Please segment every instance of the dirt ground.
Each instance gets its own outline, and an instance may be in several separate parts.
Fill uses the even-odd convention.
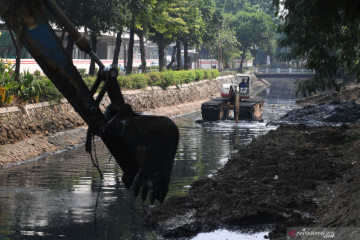
[[[356,84],[352,84],[342,88],[339,92],[335,91],[332,91],[327,93],[319,94],[309,97],[301,99],[296,101],[296,104],[300,106],[305,106],[318,104],[325,103],[329,103],[333,101],[348,101],[346,102],[356,101],[359,105],[360,101],[360,84],[358,83]]]
[[[189,237],[201,231],[208,231],[223,227],[236,228],[241,229],[241,225],[254,225],[264,223],[275,223],[276,227],[269,235],[270,239],[285,239],[287,227],[307,226],[326,227],[359,226],[360,188],[359,182],[360,174],[360,123],[349,126],[345,125],[338,127],[309,127],[305,125],[284,125],[266,135],[254,140],[251,144],[239,150],[237,154],[232,155],[226,166],[213,177],[194,182],[187,196],[170,198],[158,207],[150,209],[148,223],[159,230],[165,237]]]
[[[360,207],[360,123],[337,126],[308,126],[304,124],[288,125],[283,125],[265,135],[253,140],[249,145],[239,149],[238,153],[231,155],[228,163],[211,178],[202,179],[193,183],[187,196],[181,197],[171,197],[159,206],[148,208],[148,224],[159,231],[162,235],[168,238],[187,238],[199,232],[205,232],[221,228],[239,229],[263,226],[267,224],[273,224],[270,233],[267,237],[271,239],[286,239],[287,233],[287,227],[360,227],[359,211]]]

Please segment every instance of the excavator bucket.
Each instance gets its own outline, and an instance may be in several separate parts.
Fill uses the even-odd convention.
[[[150,195],[150,202],[153,203],[155,199],[162,203],[167,193],[172,167],[178,144],[179,134],[177,126],[169,118],[158,116],[139,115],[129,118],[116,117],[107,125],[102,138],[120,166],[123,170],[123,175],[122,180],[127,188],[131,188],[136,196],[140,193],[144,201],[149,191]]]

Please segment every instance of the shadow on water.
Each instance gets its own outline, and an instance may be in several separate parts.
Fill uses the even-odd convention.
[[[88,155],[84,151],[83,147],[70,151],[47,157],[31,163],[0,170],[0,239],[162,239],[153,232],[146,229],[142,208],[144,203],[132,197],[129,191],[125,189],[121,180],[122,172],[113,159],[109,161],[110,155],[102,143],[98,141],[97,146],[98,160],[105,177],[100,194],[95,219],[95,207],[100,181],[100,177],[97,171],[92,165]],[[263,97],[269,101],[264,110],[264,122],[254,122],[240,121],[238,125],[232,121],[228,121],[198,124],[194,121],[201,119],[201,112],[191,113],[174,119],[180,130],[180,142],[174,165],[168,196],[185,195],[193,181],[210,175],[225,164],[230,152],[235,151],[237,147],[248,143],[255,137],[266,133],[275,127],[266,125],[267,120],[276,119],[293,107],[294,99],[279,97],[277,103],[273,98],[269,98],[265,91]],[[213,236],[199,234],[195,239],[222,239],[233,234],[237,234],[236,239],[251,239],[241,237],[238,233],[224,231],[213,232]]]

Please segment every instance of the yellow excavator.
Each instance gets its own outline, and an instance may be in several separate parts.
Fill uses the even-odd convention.
[[[91,140],[94,135],[99,135],[123,171],[122,179],[126,187],[132,189],[136,197],[140,192],[143,200],[149,195],[151,204],[156,200],[162,202],[167,194],[171,171],[177,149],[179,137],[178,128],[168,117],[143,115],[133,111],[131,106],[126,103],[123,97],[117,81],[118,69],[113,67],[105,67],[93,51],[88,40],[78,31],[53,0],[0,0],[0,13],[6,23],[16,34],[44,72],[89,126],[86,148],[91,153]],[[93,86],[89,89],[85,84],[79,72],[73,64],[72,60],[65,51],[49,23],[43,11],[44,6],[48,9],[59,23],[65,28],[74,40],[79,49],[89,54],[99,67],[98,76]],[[103,113],[99,105],[106,93],[112,102]]]

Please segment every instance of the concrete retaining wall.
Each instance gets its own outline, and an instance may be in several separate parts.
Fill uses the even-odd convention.
[[[47,135],[68,129],[72,129],[85,124],[85,123],[66,100],[63,100],[59,103],[46,102],[35,104],[31,104],[21,107],[0,108],[0,145],[15,143],[36,134],[43,134]],[[165,89],[158,87],[148,87],[145,91],[141,90],[123,91],[126,102],[130,104],[135,111],[149,111],[166,107],[190,103],[219,96],[220,89],[222,83],[227,83],[233,80],[234,76],[223,76],[213,80],[205,80],[180,86],[171,86]],[[105,98],[102,102],[102,108],[104,108],[109,104],[109,99]],[[156,113],[160,115],[171,115],[160,112]]]

